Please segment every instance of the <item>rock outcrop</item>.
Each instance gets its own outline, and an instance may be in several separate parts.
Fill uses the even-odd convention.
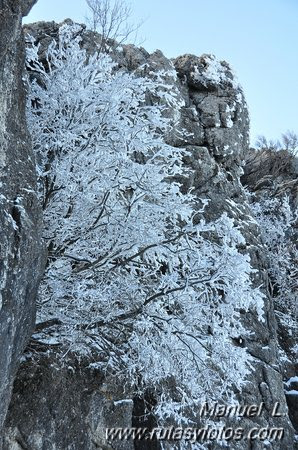
[[[250,208],[240,181],[244,156],[248,150],[249,124],[247,108],[242,90],[227,63],[218,61],[211,55],[196,56],[185,55],[170,61],[159,51],[149,54],[143,49],[124,45],[114,57],[121,67],[138,74],[155,72],[161,69],[172,69],[172,75],[167,81],[173,85],[184,104],[179,111],[175,110],[170,112],[179,122],[166,139],[171,145],[187,148],[190,154],[185,160],[185,175],[180,179],[185,189],[192,187],[199,198],[208,199],[207,218],[213,219],[225,212],[240,226],[247,242],[243,251],[249,253],[256,271],[255,284],[263,284],[266,296],[264,322],[260,322],[253,311],[243,317],[243,321],[252,334],[246,342],[239,342],[239,346],[244,344],[254,359],[254,370],[244,390],[238,394],[242,404],[263,404],[263,413],[258,417],[245,418],[234,426],[242,426],[246,432],[252,428],[280,427],[284,429],[283,440],[266,441],[266,448],[275,450],[294,449],[292,427],[289,420],[277,351],[276,323],[271,297],[267,290],[267,268],[257,226],[251,215]],[[68,361],[65,368],[59,358],[59,349],[38,344],[33,340],[27,350],[26,357],[15,382],[13,398],[7,422],[3,446],[3,450],[27,448],[34,450],[75,449],[112,449],[131,448],[131,442],[120,441],[108,442],[99,431],[108,424],[123,427],[141,423],[137,412],[132,407],[132,397],[120,390],[107,388],[107,382],[100,376],[93,373],[82,363]],[[56,37],[59,26],[52,22],[26,26],[26,32],[30,32],[40,44],[40,53],[44,52],[50,40]],[[81,27],[82,45],[91,53],[95,50],[99,36]],[[265,448],[263,441],[248,441],[232,441],[230,448],[241,450]],[[272,416],[273,408],[277,403],[282,414],[279,418]],[[135,448],[158,448],[157,443],[146,443],[145,447],[136,443]],[[223,448],[218,444],[212,444],[211,449]]]
[[[21,23],[23,15],[27,14],[35,1],[3,0],[0,3],[0,175],[0,363],[0,431],[4,420],[10,398],[12,383],[22,354],[34,327],[35,315],[35,301],[37,288],[43,269],[43,249],[41,239],[41,209],[37,201],[35,168],[32,151],[26,125],[25,112],[25,91],[22,79],[24,67],[24,49]]]

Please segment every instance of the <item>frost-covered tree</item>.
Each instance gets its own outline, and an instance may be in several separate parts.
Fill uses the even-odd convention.
[[[155,412],[161,421],[167,419],[182,421],[200,401],[232,399],[235,388],[241,388],[249,371],[250,358],[245,348],[234,343],[246,334],[241,323],[241,313],[254,306],[262,316],[262,293],[251,285],[250,276],[252,272],[249,257],[237,249],[245,243],[240,231],[226,215],[211,223],[194,220],[195,214],[204,215],[204,204],[189,193],[182,195],[174,177],[182,172],[183,150],[171,147],[164,142],[163,135],[173,124],[165,115],[168,106],[180,108],[176,91],[163,80],[169,75],[165,72],[151,73],[151,78],[140,78],[119,69],[106,54],[85,55],[74,27],[62,26],[58,42],[53,42],[48,49],[45,65],[38,59],[38,49],[31,39],[27,60],[31,78],[28,106],[28,119],[37,161],[40,196],[44,209],[44,236],[48,249],[47,269],[39,294],[38,328],[49,343],[54,338],[74,352],[92,355],[97,367],[124,380],[139,394],[152,387],[159,401]],[[148,92],[156,100],[153,106],[146,102]]]
[[[270,284],[270,289],[274,299],[276,312],[282,324],[287,328],[292,328],[296,333],[298,330],[297,326],[298,312],[298,255],[297,242],[295,238],[295,224],[297,227],[298,212],[293,210],[287,196],[275,197],[270,197],[264,194],[258,198],[256,202],[252,204],[252,207],[258,222],[267,253],[269,266]]]

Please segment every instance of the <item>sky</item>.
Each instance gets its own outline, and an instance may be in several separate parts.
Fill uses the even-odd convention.
[[[149,0],[131,0],[132,14],[131,20],[134,24],[144,20],[140,30],[140,39],[144,48],[151,53],[158,48],[169,58],[188,53],[199,55],[212,52],[217,58],[227,60],[234,70],[244,90],[250,113],[251,125],[251,142],[254,143],[259,134],[271,139],[279,138],[282,133],[288,130],[298,131],[298,0]],[[66,17],[78,22],[84,22],[87,11],[85,0],[39,0],[25,19],[25,23],[43,20],[62,22]]]

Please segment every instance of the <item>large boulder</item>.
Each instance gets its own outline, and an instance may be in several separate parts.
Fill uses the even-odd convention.
[[[1,22],[0,33],[0,431],[4,420],[10,398],[12,383],[22,354],[34,327],[35,315],[35,301],[38,284],[43,271],[44,251],[41,239],[41,209],[36,198],[36,178],[34,161],[25,119],[25,91],[22,79],[24,64],[24,49],[21,24],[23,15],[28,13],[35,0],[1,0],[0,5],[0,18]]]

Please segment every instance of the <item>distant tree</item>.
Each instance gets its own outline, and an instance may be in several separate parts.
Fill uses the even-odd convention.
[[[256,141],[256,143],[255,145],[257,149],[262,150],[279,150],[281,147],[281,145],[279,141],[277,140],[275,141],[271,139],[272,140],[268,140],[264,135],[259,135]]]
[[[270,150],[275,151],[282,150],[286,150],[295,155],[297,154],[298,150],[298,135],[292,131],[288,131],[282,135],[280,140],[269,140],[263,135],[258,136],[255,145],[258,150]]]
[[[80,46],[79,37],[73,38],[75,27],[62,26],[58,42],[48,46],[46,69],[39,60],[37,47],[31,42],[27,58],[29,68],[38,74],[38,81],[31,82],[28,100],[28,117],[37,163],[40,198],[44,208],[44,235],[48,248],[48,264],[39,295],[38,328],[45,342],[58,341],[79,354],[92,355],[97,367],[116,376],[140,393],[152,387],[158,400],[155,412],[159,420],[187,421],[201,401],[232,400],[234,389],[241,389],[250,370],[250,357],[244,345],[235,344],[247,334],[241,322],[241,313],[255,307],[262,318],[262,293],[251,285],[250,276],[253,272],[248,255],[239,250],[245,242],[240,231],[226,215],[210,223],[193,221],[201,203],[189,193],[183,195],[173,177],[183,172],[182,159],[185,151],[166,145],[162,136],[172,124],[164,112],[169,106],[179,108],[175,89],[164,81],[173,71],[151,74],[153,79],[139,78],[118,69],[107,54],[99,53],[88,58]],[[155,105],[146,104],[147,92],[152,92],[157,100]]]
[[[295,155],[297,154],[298,150],[298,135],[292,131],[287,131],[286,133],[282,134],[282,145],[284,149],[289,151]]]
[[[101,44],[99,50],[106,52],[125,42],[132,37],[136,38],[136,34],[142,24],[133,25],[130,21],[132,13],[131,6],[124,0],[86,0],[88,8],[87,23],[93,31],[99,32],[101,36]]]

